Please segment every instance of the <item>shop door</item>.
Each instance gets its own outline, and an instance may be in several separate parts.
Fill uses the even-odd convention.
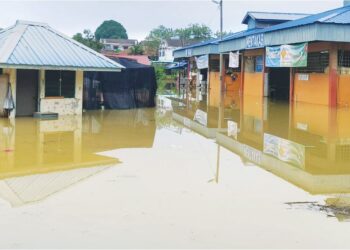
[[[36,70],[17,70],[17,75],[16,98],[16,116],[32,116],[37,110],[38,90],[39,72]]]

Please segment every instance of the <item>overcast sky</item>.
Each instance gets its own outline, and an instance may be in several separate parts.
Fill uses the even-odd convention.
[[[93,31],[105,20],[113,19],[122,23],[128,32],[129,38],[134,38],[140,40],[144,38],[152,28],[162,25],[169,27],[176,28],[184,27],[191,23],[202,23],[208,25],[214,31],[219,30],[219,12],[217,6],[210,0],[184,0],[180,1],[170,0],[148,1],[144,0],[118,1],[55,1],[48,0],[34,1],[0,1],[0,27],[4,28],[13,24],[17,19],[44,22],[48,23],[52,27],[70,36],[87,28]],[[224,29],[228,31],[238,31],[246,28],[241,23],[242,19],[247,11],[267,11],[284,12],[307,13],[315,13],[335,8],[342,6],[343,0],[271,0],[267,1],[261,0],[224,0]]]

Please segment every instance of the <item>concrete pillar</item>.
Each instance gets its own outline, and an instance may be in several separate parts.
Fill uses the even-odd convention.
[[[332,45],[329,52],[329,106],[332,107],[336,107],[337,105],[337,101],[338,75],[337,71],[338,65],[338,49],[336,45]]]
[[[295,76],[294,71],[294,69],[292,68],[290,68],[290,89],[289,93],[290,91],[289,96],[290,102],[291,104],[294,100],[294,74]]]
[[[82,114],[83,100],[83,83],[84,79],[83,74],[85,72],[81,71],[76,71],[76,78],[75,93],[75,97],[77,102],[78,108],[77,106],[76,113],[77,115],[81,115]]]
[[[45,70],[39,70],[39,88],[38,103],[39,107],[38,108],[38,112],[42,112],[42,107],[41,103],[42,101],[45,97]]]
[[[240,96],[243,97],[244,85],[244,66],[245,62],[244,59],[244,55],[242,52],[241,59],[241,75],[240,88],[239,92],[240,90]]]

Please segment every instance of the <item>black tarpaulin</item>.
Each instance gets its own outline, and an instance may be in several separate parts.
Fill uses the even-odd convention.
[[[155,98],[157,87],[155,72],[153,67],[137,63],[137,62],[129,59],[119,58],[111,58],[125,67],[121,72],[88,72],[85,74],[84,89],[84,109],[97,109],[102,105],[107,109],[126,109],[150,107],[155,107]]]

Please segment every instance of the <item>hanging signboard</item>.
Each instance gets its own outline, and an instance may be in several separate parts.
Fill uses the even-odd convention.
[[[239,68],[239,52],[235,53],[231,52],[229,54],[229,68]]]
[[[307,65],[307,43],[301,43],[303,44],[293,45],[285,45],[269,47],[266,47],[266,66],[269,67],[306,67]]]
[[[204,69],[208,68],[209,55],[208,57],[208,55],[204,55],[202,56],[196,57],[196,62],[198,70],[199,69]]]
[[[264,133],[264,147],[263,152],[266,154],[272,155],[282,161],[290,163],[301,168],[304,168],[305,164],[305,146],[279,137]]]
[[[259,34],[246,37],[246,48],[249,49],[256,48],[260,48],[265,46],[264,37],[264,33],[260,34]]]

